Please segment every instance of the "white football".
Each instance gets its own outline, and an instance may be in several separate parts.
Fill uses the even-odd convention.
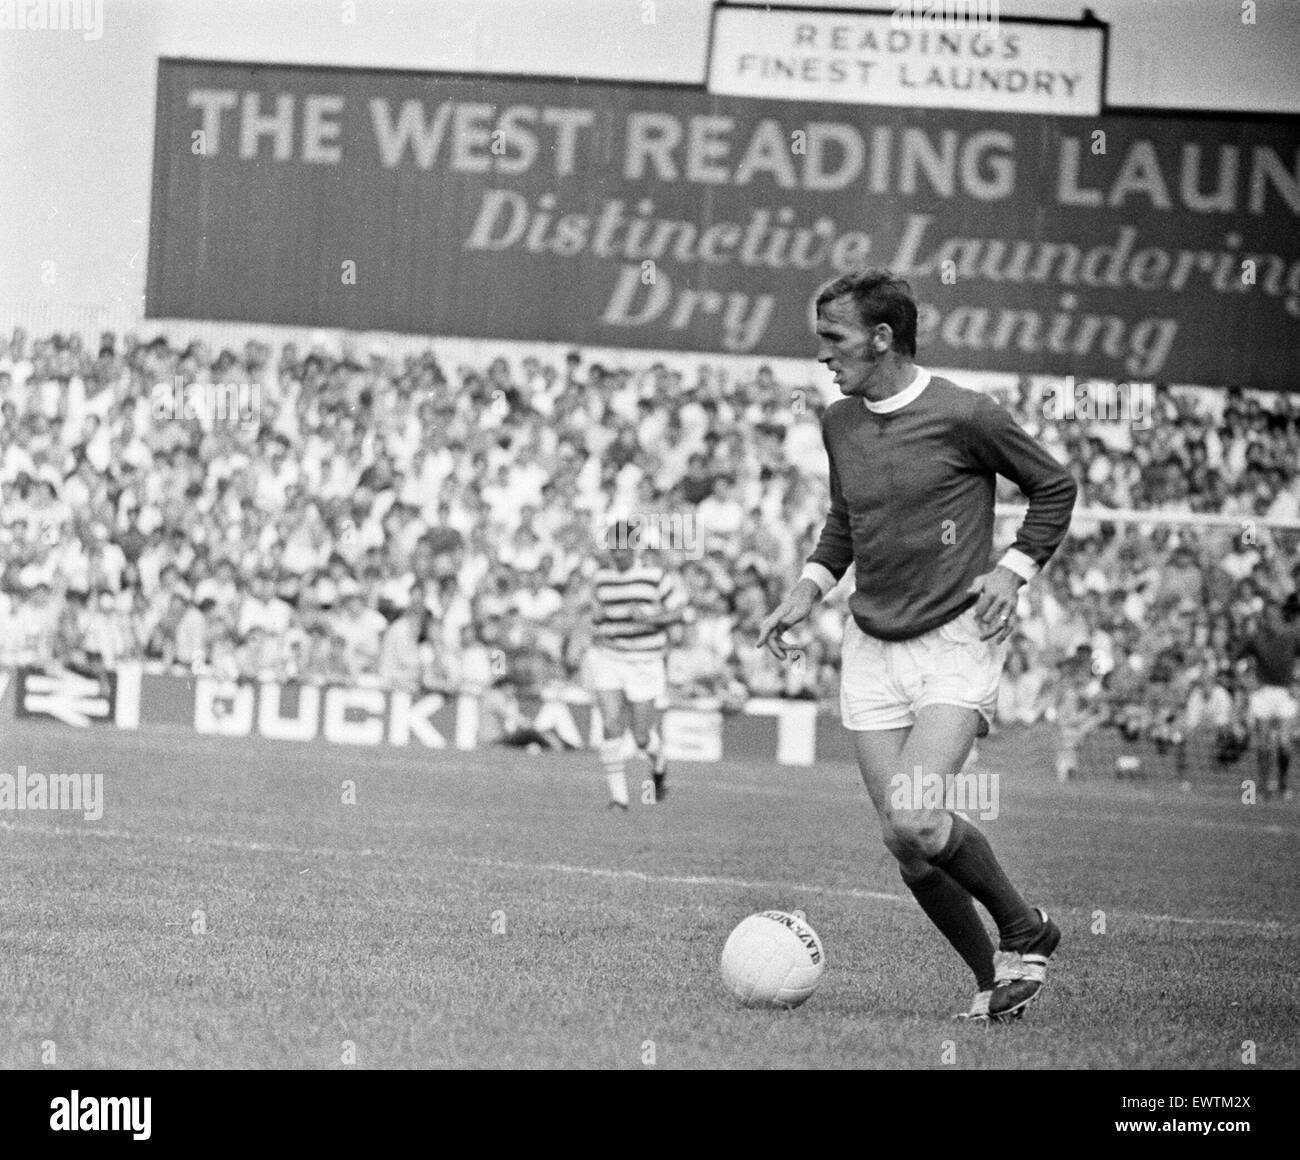
[[[723,949],[720,971],[725,985],[745,1005],[751,1007],[793,1008],[807,1000],[817,987],[825,966],[825,954],[816,932],[800,917],[783,911],[769,910],[747,917],[732,931]]]

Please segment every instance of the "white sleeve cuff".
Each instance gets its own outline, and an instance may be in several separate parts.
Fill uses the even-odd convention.
[[[823,598],[837,586],[838,582],[828,569],[817,563],[810,562],[805,564],[800,576],[800,580],[808,579],[816,584]]]
[[[1015,549],[1008,549],[999,561],[999,565],[1013,572],[1027,582],[1031,581],[1036,577],[1040,570],[1033,560],[1025,554]]]

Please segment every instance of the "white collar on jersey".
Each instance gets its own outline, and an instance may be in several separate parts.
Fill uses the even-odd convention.
[[[863,400],[867,409],[874,413],[881,414],[894,412],[906,406],[918,397],[924,391],[931,381],[931,373],[917,365],[916,377],[908,387],[881,401]]]

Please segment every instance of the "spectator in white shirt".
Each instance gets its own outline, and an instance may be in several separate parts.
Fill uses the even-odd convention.
[[[744,523],[745,511],[738,499],[733,481],[727,477],[720,477],[715,481],[713,493],[699,504],[697,510],[697,519],[706,536],[705,544],[715,549],[724,548],[729,543],[734,543]]]
[[[333,631],[346,641],[350,669],[356,674],[377,674],[382,638],[388,623],[375,608],[368,606],[361,592],[353,587],[344,590],[341,606],[333,619]]]
[[[383,633],[378,671],[381,683],[386,687],[415,694],[423,688],[425,661],[422,651],[424,631],[427,613],[423,605],[422,594],[417,591],[420,599],[412,601],[399,617],[389,624]]]

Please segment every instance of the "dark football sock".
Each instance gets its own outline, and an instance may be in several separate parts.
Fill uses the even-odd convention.
[[[942,869],[986,908],[998,926],[1000,950],[1019,950],[1030,942],[1041,926],[1038,916],[1023,900],[1003,871],[988,841],[978,829],[954,813],[950,836],[942,851],[929,861]]]
[[[899,867],[903,880],[925,913],[950,943],[975,974],[978,990],[991,990],[994,983],[993,945],[976,909],[972,897],[943,870],[934,866],[928,866],[917,875]]]

